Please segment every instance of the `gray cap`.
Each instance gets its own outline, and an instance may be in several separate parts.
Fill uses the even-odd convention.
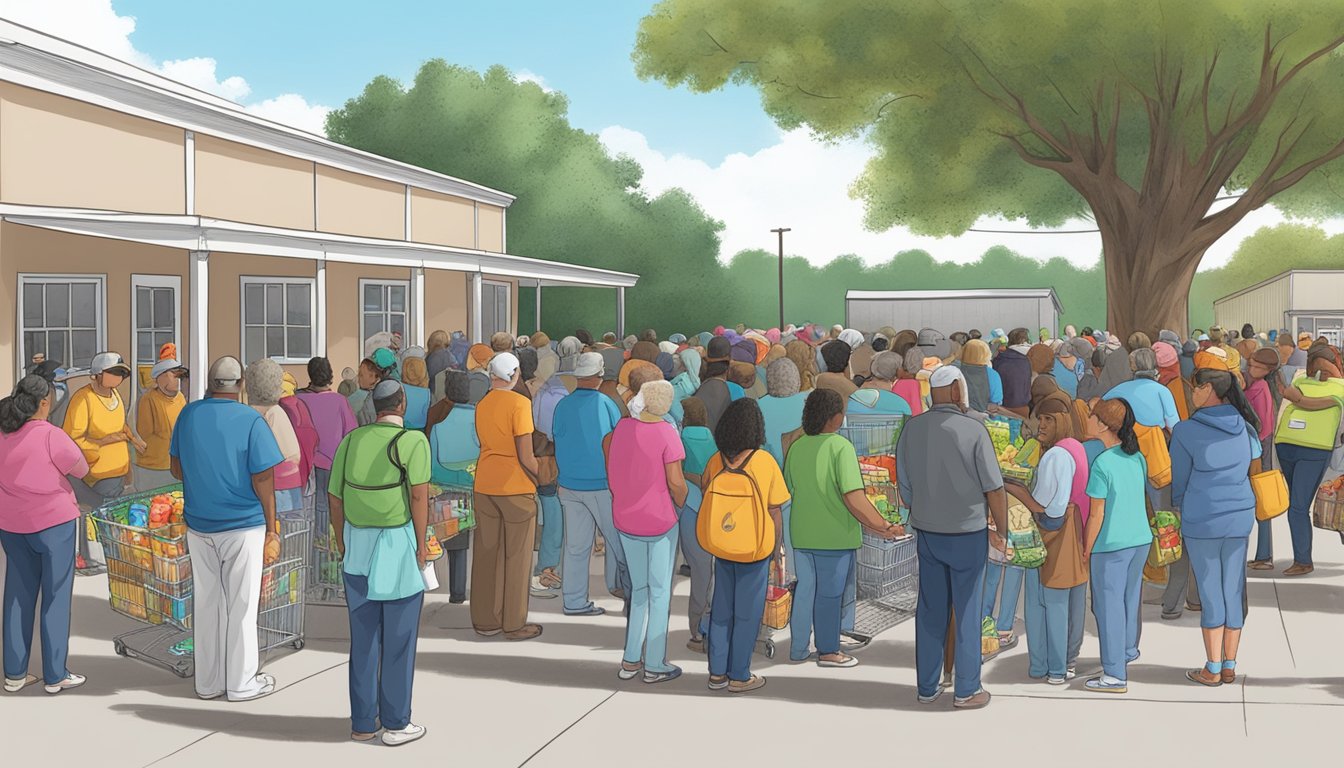
[[[153,367],[150,375],[151,379],[156,379],[161,375],[168,372],[173,371],[179,372],[180,376],[186,377],[187,373],[187,369],[178,361],[174,359],[164,359],[157,362]]]
[[[573,375],[578,378],[588,378],[601,376],[604,372],[604,361],[603,357],[600,353],[590,352],[581,354],[578,357],[574,367]]]
[[[93,357],[90,366],[90,374],[95,376],[105,372],[117,374],[128,378],[131,374],[131,370],[119,353],[113,352],[101,352]]]
[[[385,399],[394,395],[402,389],[402,384],[394,379],[388,378],[377,383],[372,391],[372,398],[376,401]]]
[[[216,360],[209,368],[207,385],[210,392],[215,393],[239,393],[242,387],[243,367],[239,360],[231,356],[224,356]]]

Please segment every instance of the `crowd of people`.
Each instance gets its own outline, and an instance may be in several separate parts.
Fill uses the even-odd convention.
[[[919,565],[916,658],[919,702],[932,703],[951,687],[955,709],[983,708],[991,698],[981,685],[983,619],[995,624],[999,649],[1012,647],[1021,596],[1031,678],[1062,686],[1075,677],[1089,595],[1102,663],[1086,690],[1123,694],[1140,653],[1142,580],[1166,581],[1162,618],[1200,610],[1205,663],[1186,675],[1201,686],[1233,683],[1246,611],[1246,570],[1273,570],[1271,526],[1260,522],[1255,554],[1247,561],[1257,502],[1250,478],[1277,464],[1287,484],[1293,561],[1284,576],[1313,572],[1310,505],[1339,440],[1344,361],[1327,340],[1211,328],[1183,339],[1169,330],[1123,338],[1094,329],[964,331],[805,327],[717,329],[693,335],[593,336],[582,329],[555,342],[543,333],[470,344],[463,333],[434,332],[423,349],[384,333],[366,340],[359,365],[336,374],[326,357],[309,360],[305,388],[277,363],[221,357],[209,367],[205,399],[188,403],[180,388],[187,373],[168,344],[139,392],[132,420],[120,390],[133,371],[116,352],[96,355],[87,385],[72,392],[50,361],[39,361],[0,404],[0,540],[7,555],[3,621],[5,690],[41,683],[53,694],[85,682],[65,666],[73,577],[98,570],[80,516],[122,494],[182,481],[195,596],[196,695],[248,701],[274,692],[277,681],[258,670],[256,623],[262,568],[279,555],[278,516],[304,514],[306,499],[331,524],[343,571],[350,626],[351,738],[403,745],[426,733],[410,720],[416,646],[429,564],[427,533],[431,484],[472,488],[476,528],[446,541],[448,601],[467,604],[476,636],[526,642],[544,634],[529,613],[530,599],[557,599],[568,616],[602,615],[589,590],[596,559],[608,592],[622,602],[628,630],[616,677],[656,685],[683,675],[667,654],[674,577],[689,576],[688,650],[707,655],[708,688],[746,694],[767,684],[752,668],[770,585],[794,581],[788,658],[829,668],[853,668],[867,639],[855,633],[856,561],[865,534],[892,542],[914,533]],[[906,523],[889,522],[866,496],[856,448],[839,432],[852,417],[903,419],[893,461]],[[986,423],[1006,419],[1041,446],[1033,484],[1005,480]],[[1147,566],[1153,509],[1180,512],[1186,555],[1162,572]],[[1030,513],[1047,550],[1039,569],[1004,563],[1010,507]],[[34,613],[42,623],[43,676],[28,675]]]

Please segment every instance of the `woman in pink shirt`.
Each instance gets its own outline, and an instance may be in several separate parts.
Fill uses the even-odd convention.
[[[41,636],[45,690],[51,695],[83,684],[86,679],[67,670],[71,604],[79,510],[68,476],[80,479],[87,475],[90,468],[77,444],[64,432],[47,421],[55,394],[49,383],[40,376],[28,375],[19,382],[12,395],[0,401],[0,541],[7,558],[4,593],[3,626],[4,690],[13,693],[39,681],[28,673],[34,618],[41,597]]]
[[[1277,387],[1278,377],[1274,375],[1280,366],[1279,354],[1271,348],[1262,348],[1255,351],[1247,362],[1247,369],[1249,382],[1245,390],[1246,398],[1259,419],[1259,437],[1262,447],[1262,465],[1267,469],[1273,455],[1273,434],[1275,429],[1276,397],[1271,387]],[[1273,570],[1272,539],[1272,521],[1259,521],[1257,525],[1257,540],[1255,556],[1248,567],[1254,570]]]
[[[677,509],[684,505],[688,491],[682,470],[683,446],[675,427],[663,419],[672,406],[674,391],[670,383],[660,380],[643,383],[631,404],[638,417],[622,419],[604,441],[613,507],[613,519],[627,558],[632,585],[625,651],[618,678],[630,681],[642,671],[644,683],[659,683],[678,678],[682,670],[666,661],[666,645],[678,527]]]
[[[329,481],[333,458],[342,440],[359,425],[347,398],[339,393],[330,390],[334,377],[330,361],[324,357],[313,357],[308,364],[309,386],[298,391],[297,396],[307,407],[318,434],[318,441],[313,459],[314,487],[318,489],[314,500],[319,536],[324,536],[329,514],[326,490]]]

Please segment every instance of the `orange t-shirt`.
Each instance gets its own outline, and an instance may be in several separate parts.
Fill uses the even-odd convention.
[[[534,430],[531,403],[526,397],[509,390],[492,389],[476,406],[475,425],[480,451],[477,463],[474,486],[475,491],[494,496],[507,496],[533,494],[537,488],[520,465],[516,450],[516,438],[531,435]]]

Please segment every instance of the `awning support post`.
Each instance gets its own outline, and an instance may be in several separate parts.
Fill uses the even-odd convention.
[[[540,333],[542,330],[542,283],[537,279],[535,291],[535,320],[536,332]]]
[[[625,337],[625,288],[619,285],[616,290],[617,292],[617,302],[616,333],[618,342]]]
[[[209,293],[208,276],[209,251],[191,251],[189,255],[189,299],[190,339],[188,345],[191,375],[189,379],[192,400],[204,399],[210,363],[208,346],[209,318],[208,297]]]
[[[483,342],[482,334],[483,330],[482,297],[482,275],[479,271],[470,274],[469,292],[470,316],[470,337],[473,344],[478,344]]]

